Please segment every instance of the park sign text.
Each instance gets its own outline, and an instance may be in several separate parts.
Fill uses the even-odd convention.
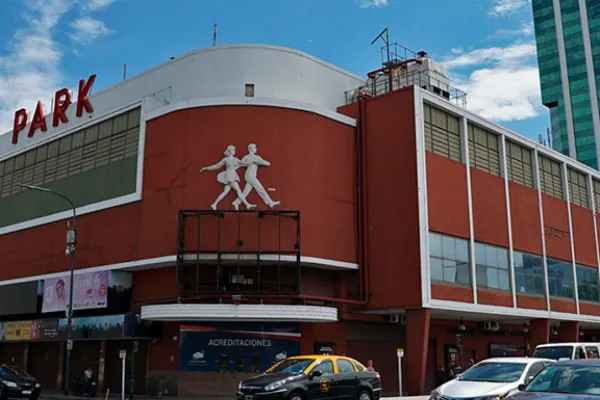
[[[52,113],[52,127],[58,127],[59,123],[68,123],[68,119],[66,112],[72,103],[71,93],[66,87],[57,91],[54,98],[54,109]],[[88,81],[80,80],[77,100],[76,105],[76,117],[82,117],[84,108],[87,113],[93,113],[93,108],[87,96],[91,90],[96,78],[96,74],[89,76]],[[35,133],[38,129],[43,132],[47,132],[47,126],[44,114],[42,102],[38,100],[28,133],[27,137],[33,137]],[[29,121],[27,109],[22,108],[15,112],[13,128],[12,142],[15,146],[18,142],[19,133],[26,127]]]

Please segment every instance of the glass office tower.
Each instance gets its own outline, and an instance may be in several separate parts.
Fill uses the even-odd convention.
[[[599,165],[598,157],[600,153],[600,121],[597,84],[600,80],[600,0],[532,0],[538,60],[541,81],[542,103],[550,109],[552,138],[552,148],[570,156],[591,167],[598,169]]]

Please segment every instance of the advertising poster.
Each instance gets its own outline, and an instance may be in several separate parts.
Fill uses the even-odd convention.
[[[32,321],[20,321],[18,322],[7,322],[6,326],[5,341],[27,341],[31,339],[31,333]]]
[[[86,317],[74,318],[72,321],[72,336],[74,339],[83,338],[109,339],[120,338],[124,337],[124,328],[125,316],[122,314],[116,315],[92,317]],[[66,338],[67,318],[59,320],[59,335]]]
[[[180,326],[181,337],[179,362],[181,371],[206,372],[247,372],[256,373],[263,372],[275,363],[287,357],[300,355],[300,341],[301,337],[299,324],[267,323],[223,323],[221,324],[185,324]]]
[[[78,274],[74,276],[73,307],[74,310],[106,308],[107,304],[108,283],[109,271],[100,271],[91,273]],[[44,280],[43,301],[42,312],[45,313],[61,311],[66,311],[68,306],[69,292],[69,274],[63,276]]]
[[[58,324],[58,319],[49,319],[45,320],[36,320],[32,321],[31,332],[31,340],[50,340],[57,339],[59,335]]]

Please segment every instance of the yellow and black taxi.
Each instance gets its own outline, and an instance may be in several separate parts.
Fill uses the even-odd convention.
[[[380,375],[374,371],[369,371],[366,367],[356,360],[345,356],[321,355],[308,355],[287,358],[274,365],[263,374],[244,380],[239,383],[237,394],[237,400],[308,400],[329,399],[352,400],[379,400],[381,391],[381,384]]]

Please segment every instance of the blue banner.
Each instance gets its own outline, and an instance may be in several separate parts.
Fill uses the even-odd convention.
[[[181,324],[180,329],[181,335],[179,361],[180,371],[205,372],[247,372],[256,373],[263,372],[275,363],[284,358],[300,354],[300,324],[268,323],[237,323],[203,324]]]

